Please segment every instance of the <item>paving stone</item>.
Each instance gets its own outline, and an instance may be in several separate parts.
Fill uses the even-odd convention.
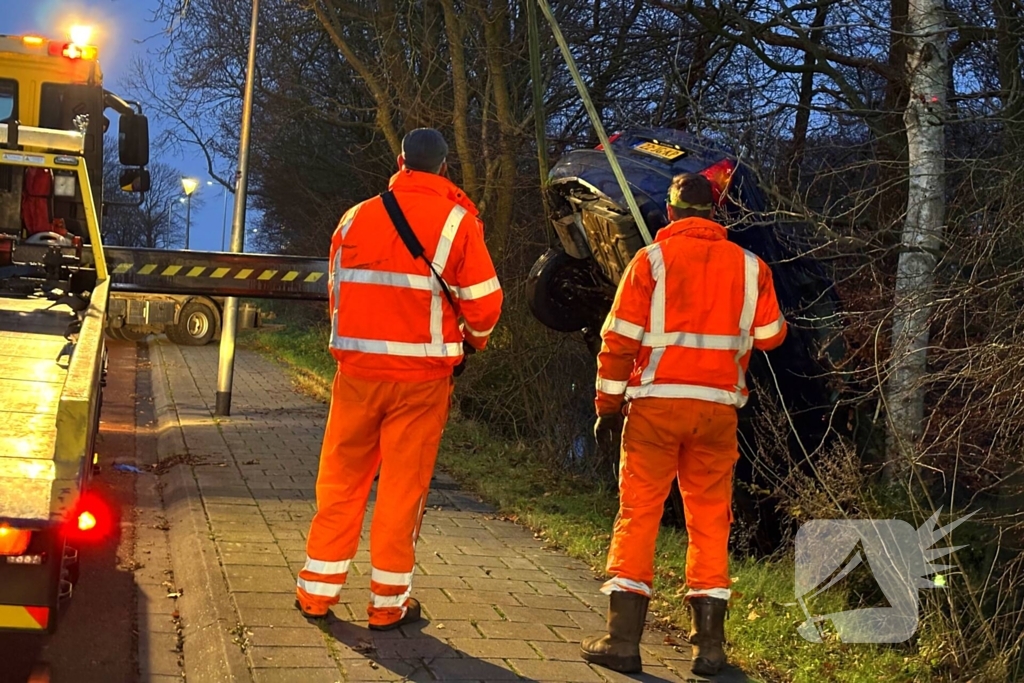
[[[254,683],[342,683],[344,679],[338,668],[297,668],[295,669],[255,669],[254,674]]]
[[[559,661],[569,661],[573,662],[580,661],[580,642],[563,642],[541,641],[535,641],[531,643],[540,653],[544,659]],[[600,635],[596,633],[592,635]]]
[[[473,623],[469,621],[454,620],[432,621],[421,627],[412,627],[413,630],[407,631],[408,627],[401,628],[402,632],[418,633],[444,639],[480,639],[484,637]]]
[[[248,627],[271,626],[275,627],[314,628],[296,609],[266,608],[247,608],[239,610],[242,623]]]
[[[450,641],[453,648],[469,657],[477,658],[518,659],[541,658],[536,650],[527,643],[521,640],[501,639],[490,639],[454,638]]]
[[[541,624],[517,623],[505,621],[488,621],[478,623],[477,627],[487,638],[508,639],[519,639],[525,641],[563,641],[567,640]]]
[[[439,680],[480,680],[484,681],[517,680],[518,678],[505,662],[499,659],[442,659],[427,663],[430,670]]]
[[[565,594],[565,597],[559,596],[545,596],[533,594],[515,594],[514,597],[521,603],[527,607],[542,609],[553,609],[563,611],[592,613],[593,610],[575,597]]]
[[[374,641],[378,657],[386,659],[412,659],[458,657],[459,652],[443,640],[421,634],[416,637],[402,638],[394,638],[383,640],[375,638]]]
[[[511,622],[518,622],[542,624],[546,626],[558,626],[573,627],[577,625],[566,612],[550,609],[539,609],[528,607],[507,606],[500,609],[504,617]]]
[[[269,626],[259,626],[247,624],[247,630],[252,644],[262,646],[315,647],[324,647],[323,633],[312,624],[307,624],[303,627]]]
[[[221,560],[224,565],[274,566],[287,566],[286,558],[282,554],[264,553],[229,553],[222,553]]]
[[[431,620],[461,619],[479,622],[488,621],[498,621],[503,619],[491,605],[483,604],[435,603],[422,605]]]
[[[321,650],[316,648],[302,647],[274,647],[254,646],[247,651],[253,669],[266,668],[284,668],[288,669],[303,668],[326,669],[334,666],[326,647]]]
[[[718,683],[720,676],[713,679],[708,679],[690,674],[683,679],[670,669],[650,662],[646,658],[643,662],[643,673],[638,675],[628,675],[619,673],[599,667],[594,666],[590,667],[596,674],[609,683],[684,683],[698,683],[713,680]]]
[[[521,606],[522,604],[517,598],[510,593],[497,591],[477,591],[450,589],[445,589],[445,591],[450,597],[452,602],[456,602],[462,604],[482,604],[495,605],[500,607],[507,606]]]
[[[534,681],[553,681],[561,683],[603,683],[603,679],[596,674],[585,662],[544,661],[538,660],[511,660],[511,664],[515,670],[528,679]]]
[[[238,592],[285,593],[293,594],[295,590],[295,579],[289,570],[285,567],[265,567],[238,565],[229,565],[224,567],[230,591]]]

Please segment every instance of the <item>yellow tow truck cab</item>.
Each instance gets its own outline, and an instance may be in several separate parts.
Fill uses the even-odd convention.
[[[144,175],[140,153],[148,157],[147,127],[126,102],[104,91],[95,48],[83,40],[51,40],[35,36],[0,36],[0,630],[53,632],[62,600],[70,597],[77,577],[77,549],[102,522],[100,506],[92,507],[89,490],[99,418],[105,362],[104,334],[110,286],[100,233],[102,139],[107,123],[102,112],[112,106],[120,112],[121,157],[137,164],[136,180]]]

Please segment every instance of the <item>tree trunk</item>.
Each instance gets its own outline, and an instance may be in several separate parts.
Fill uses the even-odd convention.
[[[908,41],[907,66],[909,97],[904,117],[908,141],[909,180],[907,213],[902,233],[902,247],[897,266],[892,341],[892,362],[888,390],[889,442],[888,480],[902,477],[909,472],[914,450],[923,432],[930,315],[932,311],[934,272],[942,244],[945,217],[944,182],[944,133],[948,56],[943,0],[910,0],[908,7]]]
[[[454,101],[453,116],[454,140],[459,159],[463,189],[475,203],[481,200],[477,168],[470,144],[468,119],[469,115],[469,89],[467,76],[464,37],[460,15],[456,12],[453,0],[441,0],[450,55]]]

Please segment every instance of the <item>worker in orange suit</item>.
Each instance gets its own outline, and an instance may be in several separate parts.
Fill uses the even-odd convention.
[[[612,308],[603,327],[598,365],[595,433],[599,442],[610,442],[621,429],[620,504],[606,569],[612,577],[601,590],[610,596],[607,635],[582,641],[583,659],[627,674],[641,671],[640,644],[654,577],[654,551],[664,504],[674,478],[678,479],[683,498],[689,543],[686,568],[687,597],[692,617],[693,671],[700,675],[715,675],[724,663],[724,622],[730,584],[727,548],[730,527],[733,467],[738,458],[737,410],[747,402],[745,375],[752,349],[769,350],[781,345],[788,329],[778,306],[769,267],[755,255],[727,240],[726,228],[713,221],[714,205],[712,185],[703,175],[685,174],[673,178],[668,197],[669,224],[658,232],[654,243],[639,251],[623,275]]]
[[[448,416],[453,373],[464,365],[464,353],[484,349],[499,317],[503,295],[485,242],[477,210],[464,192],[446,178],[447,144],[435,129],[415,129],[404,137],[398,172],[390,180],[389,191],[359,204],[344,214],[334,234],[330,254],[329,300],[332,329],[330,350],[338,363],[316,484],[317,509],[307,540],[307,560],[298,577],[296,606],[309,618],[323,617],[338,601],[358,546],[364,514],[374,477],[379,475],[370,534],[370,598],[368,613],[370,629],[388,630],[420,619],[420,604],[411,594],[416,544],[441,437]],[[413,246],[399,232],[403,223],[413,234]]]

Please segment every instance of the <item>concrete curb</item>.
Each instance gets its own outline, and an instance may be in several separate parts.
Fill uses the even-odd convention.
[[[178,602],[182,614],[186,678],[197,683],[248,682],[253,680],[241,649],[234,641],[233,630],[238,626],[238,617],[230,600],[197,483],[190,464],[175,465],[163,478],[163,496],[169,527],[169,541],[176,585],[184,591]],[[150,345],[152,384],[157,435],[157,456],[159,460],[187,455],[188,451],[165,371],[165,353],[181,355],[178,349],[158,340]]]

